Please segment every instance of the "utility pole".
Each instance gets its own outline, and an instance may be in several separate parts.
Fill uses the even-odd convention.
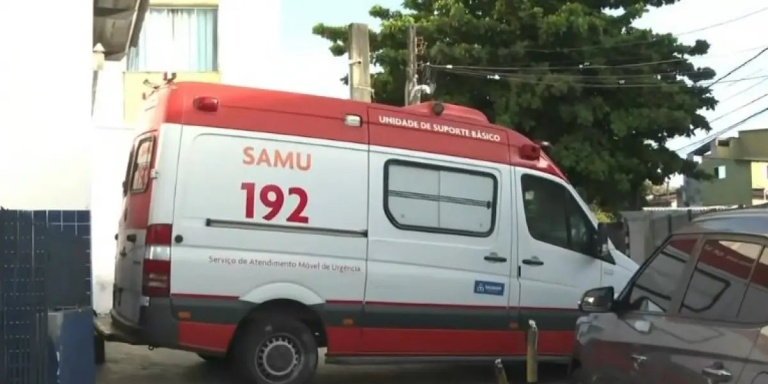
[[[416,104],[419,102],[420,98],[415,88],[418,86],[417,69],[417,43],[416,24],[410,24],[407,28],[407,40],[408,60],[406,68],[406,78],[404,99],[406,106]]]
[[[372,93],[370,73],[370,51],[369,30],[367,24],[357,23],[353,23],[348,26],[348,33],[349,73],[350,99],[359,101],[368,102],[372,102]]]

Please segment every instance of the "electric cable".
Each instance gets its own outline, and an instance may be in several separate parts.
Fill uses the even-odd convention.
[[[673,83],[656,81],[644,83],[632,83],[621,80],[623,76],[619,75],[615,76],[609,76],[609,78],[617,78],[617,84],[595,83],[588,83],[581,81],[567,81],[537,80],[531,79],[539,77],[535,75],[525,75],[500,73],[469,70],[446,69],[442,68],[441,72],[467,76],[492,80],[507,80],[522,83],[554,85],[566,84],[588,88],[633,88],[674,86],[682,85],[689,86],[691,85],[683,82]],[[718,80],[719,83],[729,83],[768,78],[768,75],[759,76],[727,80]],[[550,74],[554,78],[588,80],[591,76]],[[708,84],[703,81],[693,84],[703,86],[710,87],[714,84]],[[594,79],[605,81],[606,78],[600,77]],[[642,75],[648,77],[654,76],[654,74]]]
[[[554,49],[545,49],[525,48],[524,51],[535,52],[541,52],[545,53],[550,52],[558,52],[581,51],[600,48],[629,46],[643,44],[647,44],[670,36],[670,34],[666,34],[644,41],[638,41],[615,44],[604,44],[588,46]],[[768,10],[768,6],[742,15],[737,17],[706,26],[695,29],[672,35],[671,36],[678,37],[708,30],[736,22],[755,15],[759,14]]]
[[[680,152],[688,148],[692,147],[696,148],[699,147],[705,143],[711,141],[724,134],[732,130],[737,128],[752,119],[766,112],[768,112],[768,108],[765,108],[757,112],[738,122],[716,132],[714,134],[710,133],[705,137],[693,143],[688,144],[672,151],[676,152]]]

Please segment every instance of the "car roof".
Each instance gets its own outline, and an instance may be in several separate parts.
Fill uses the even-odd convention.
[[[754,235],[768,238],[768,208],[744,208],[738,209],[719,211],[706,214],[695,218],[687,225],[676,232],[678,234],[709,234],[707,233]]]

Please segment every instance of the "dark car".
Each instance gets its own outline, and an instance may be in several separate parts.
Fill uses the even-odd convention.
[[[571,367],[573,383],[650,384],[727,383],[750,384],[768,384],[768,209],[745,209],[708,214],[693,220],[688,226],[673,234],[649,257],[619,294],[615,295],[612,287],[595,288],[586,292],[579,305],[585,315],[578,320],[576,331],[577,344]]]

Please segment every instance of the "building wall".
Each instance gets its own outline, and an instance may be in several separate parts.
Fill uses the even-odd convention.
[[[703,205],[732,205],[741,204],[748,205],[752,203],[751,178],[752,171],[751,162],[748,161],[705,157],[698,167],[711,174],[717,166],[725,166],[725,178],[708,181],[702,181],[700,184]]]
[[[751,172],[752,188],[763,188],[768,189],[768,162],[757,161],[751,163]]]
[[[279,50],[281,0],[152,0],[150,4],[154,7],[173,7],[177,8],[198,7],[217,8],[217,63],[215,70],[197,72],[178,70],[170,60],[162,70],[144,71],[128,70],[127,59],[117,63],[107,63],[100,75],[94,115],[94,119],[98,125],[114,126],[123,124],[132,125],[143,103],[142,94],[151,90],[142,83],[147,79],[155,83],[161,82],[162,74],[165,70],[177,72],[177,81],[192,81],[221,82],[229,84],[267,88],[279,88],[281,79],[274,73],[281,63],[275,59]]]
[[[768,129],[761,129],[759,130],[751,130],[739,132],[739,138],[738,157],[747,159],[756,160],[768,161]]]
[[[161,84],[163,81],[163,73],[159,72],[125,72],[123,75],[122,92],[124,105],[122,113],[125,119],[126,123],[131,124],[135,122],[143,108],[144,103],[143,94],[148,93],[149,89],[143,84],[146,79],[155,84]],[[220,76],[218,72],[179,72],[175,81],[185,81],[220,82]]]

